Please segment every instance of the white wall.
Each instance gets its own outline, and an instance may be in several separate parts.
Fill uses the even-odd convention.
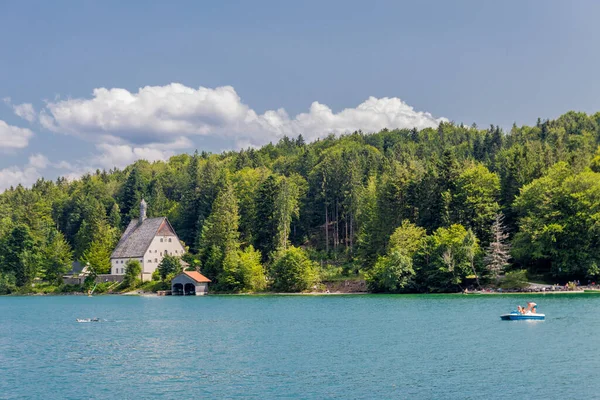
[[[131,258],[112,258],[111,261],[111,274],[120,275],[124,275],[126,269],[126,265],[129,260],[131,260]],[[136,260],[142,263],[142,259],[140,257],[139,259],[133,258],[133,260]]]
[[[167,251],[169,255],[182,256],[186,252],[176,236],[156,236],[151,243],[143,258],[136,259],[142,264],[143,281],[151,280],[152,273],[156,270],[159,264]],[[111,259],[111,274],[121,275],[125,273],[126,265],[129,258]]]
[[[144,280],[150,280],[152,274],[157,268],[166,252],[170,255],[181,257],[186,252],[176,236],[156,236],[146,252],[143,263],[142,262],[143,268]],[[146,278],[147,275],[150,278]]]

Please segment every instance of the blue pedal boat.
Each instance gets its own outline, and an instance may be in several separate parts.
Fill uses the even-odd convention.
[[[499,317],[503,320],[545,320],[545,314],[537,313],[529,313],[521,314],[520,312],[516,311],[512,311],[511,313],[502,315]]]

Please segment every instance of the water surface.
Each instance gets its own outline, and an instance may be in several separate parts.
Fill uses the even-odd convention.
[[[600,327],[600,295],[480,296],[367,296],[245,296],[155,297],[114,296],[0,297],[0,399],[13,399],[220,398],[473,398],[598,398],[596,386],[600,374],[600,360],[597,355]],[[501,321],[499,316],[532,299],[538,303],[540,312],[547,314],[547,321]],[[101,317],[102,323],[75,323],[76,318]]]

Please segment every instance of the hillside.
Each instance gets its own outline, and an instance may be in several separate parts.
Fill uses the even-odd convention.
[[[600,158],[600,114],[568,113],[553,121],[540,121],[534,126],[513,127],[508,133],[493,125],[488,129],[443,123],[436,129],[383,131],[372,134],[357,133],[305,143],[302,137],[284,139],[261,148],[218,154],[197,153],[177,155],[165,162],[139,161],[122,170],[99,171],[72,182],[39,180],[32,188],[17,187],[0,194],[0,293],[14,291],[38,278],[58,283],[73,259],[88,261],[98,273],[109,272],[108,257],[126,224],[137,215],[141,197],[149,204],[148,216],[167,216],[189,251],[188,262],[199,267],[222,291],[256,291],[270,287],[283,291],[301,291],[328,277],[365,275],[372,291],[452,292],[474,283],[474,277],[489,281],[503,269],[524,269],[563,281],[570,279],[595,280],[600,274]],[[507,263],[501,252],[512,255]],[[500,212],[499,224],[492,228]]]

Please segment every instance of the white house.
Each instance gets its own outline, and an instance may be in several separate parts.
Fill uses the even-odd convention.
[[[173,228],[166,217],[150,218],[146,218],[147,205],[143,198],[140,204],[140,218],[131,221],[122,236],[111,256],[111,274],[118,275],[125,275],[126,265],[129,260],[138,260],[142,266],[142,277],[143,281],[151,280],[152,275],[165,255],[181,256],[186,252]]]

